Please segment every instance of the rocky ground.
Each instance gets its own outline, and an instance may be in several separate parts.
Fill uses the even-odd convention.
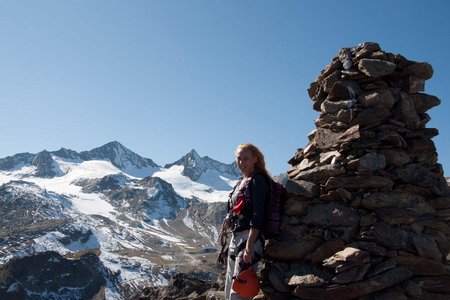
[[[161,287],[152,287],[146,288],[140,293],[133,295],[129,300],[152,300],[156,299],[169,300],[176,299],[181,300],[185,299],[194,300],[201,300],[205,299],[214,300],[220,300],[225,299],[223,291],[223,278],[219,277],[216,281],[209,281],[198,278],[200,277],[194,272],[189,273],[178,273],[172,278],[167,286]]]

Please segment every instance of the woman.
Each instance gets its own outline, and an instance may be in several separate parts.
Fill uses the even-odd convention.
[[[265,166],[264,156],[258,148],[251,144],[242,144],[237,147],[235,154],[236,156],[236,163],[243,175],[235,187],[231,195],[229,202],[229,216],[233,220],[232,229],[232,238],[230,242],[225,287],[225,295],[226,299],[245,299],[232,289],[233,279],[243,270],[250,268],[256,269],[256,262],[261,258],[264,245],[264,241],[261,232],[263,226],[264,208],[264,204],[270,188],[267,181],[269,174]]]

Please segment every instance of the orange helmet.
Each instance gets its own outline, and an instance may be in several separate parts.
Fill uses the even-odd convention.
[[[251,269],[247,269],[239,273],[239,275],[234,278],[232,285],[232,289],[236,292],[242,297],[247,298],[251,298],[255,296],[259,293],[260,287],[260,282],[255,270]]]

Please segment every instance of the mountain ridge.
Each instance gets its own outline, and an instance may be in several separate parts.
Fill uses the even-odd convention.
[[[201,176],[205,172],[209,169],[215,170],[220,172],[229,174],[236,177],[240,176],[239,171],[235,162],[229,164],[225,164],[211,158],[207,156],[202,157],[193,149],[178,160],[170,164],[166,164],[163,168],[170,168],[175,165],[183,166],[182,174],[188,177],[194,181],[197,181]]]
[[[66,160],[77,162],[96,160],[103,160],[110,161],[114,166],[128,174],[139,177],[150,176],[163,168],[157,164],[150,158],[146,158],[136,153],[124,146],[119,141],[113,141],[92,149],[79,152],[69,149],[63,147],[58,150],[54,151],[43,150],[35,154],[26,152],[0,158],[0,171],[13,171],[26,166],[32,166],[36,167],[34,175],[40,177],[50,178],[63,175],[65,173],[58,168],[58,164],[53,159],[54,156]],[[169,168],[176,165],[185,167],[181,173],[194,181],[198,180],[208,169],[215,170],[222,173],[226,173],[233,177],[239,177],[240,173],[235,162],[227,164],[218,161],[207,156],[201,157],[194,148],[175,162],[164,165],[164,168]]]
[[[16,257],[32,257],[37,254],[53,251],[65,256],[92,251],[100,253],[99,261],[109,275],[105,277],[104,290],[107,299],[128,299],[130,294],[149,284],[165,285],[176,270],[198,269],[211,277],[217,272],[210,250],[216,248],[221,224],[226,213],[226,202],[228,194],[238,177],[232,170],[234,164],[226,164],[198,155],[194,149],[184,156],[187,163],[179,160],[167,168],[154,165],[117,142],[112,142],[88,151],[79,152],[64,148],[54,151],[44,150],[36,154],[22,153],[0,159],[0,267]],[[15,291],[14,279],[2,283],[0,277],[0,292]],[[182,173],[187,169],[197,176],[195,181]],[[58,283],[54,283],[52,292],[57,294]],[[36,290],[45,290],[44,286],[37,286]],[[49,262],[49,268],[57,268]],[[23,278],[16,280],[24,283]]]

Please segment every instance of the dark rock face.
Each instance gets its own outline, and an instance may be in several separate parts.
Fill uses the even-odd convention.
[[[448,257],[450,250],[450,195],[432,138],[437,135],[437,130],[425,128],[431,117],[425,111],[441,103],[438,98],[424,93],[425,81],[433,75],[433,68],[427,63],[410,61],[400,55],[384,52],[377,43],[364,43],[356,47],[341,49],[338,54],[311,85],[308,92],[320,116],[315,122],[317,129],[309,135],[309,144],[299,149],[291,160],[287,188],[289,195],[284,220],[284,234],[277,240],[269,240],[265,254],[267,260],[263,288],[266,297],[270,299],[448,299],[450,294],[447,284],[450,280]]]
[[[105,192],[122,188],[129,180],[125,175],[121,174],[111,174],[113,175],[108,175],[104,177],[90,180],[85,180],[76,182],[76,184],[82,186],[82,191],[86,193],[101,192]]]
[[[23,165],[30,165],[33,159],[34,155],[30,153],[20,153],[13,156],[9,156],[5,158],[1,158],[0,161],[0,170],[4,170],[8,171],[13,170],[17,167],[19,167]]]
[[[104,194],[106,198],[119,212],[130,213],[148,222],[155,220],[159,220],[163,218],[174,219],[182,209],[188,208],[187,200],[176,193],[171,184],[158,177],[146,177],[140,180],[133,180],[121,174],[113,174],[101,178],[80,180],[74,183],[82,187],[83,192],[89,193],[96,192],[100,192]]]
[[[114,141],[97,148],[79,153],[79,157],[84,160],[93,160],[97,159],[104,160],[109,160],[113,165],[122,170],[131,167],[140,168],[151,167],[155,168],[159,166],[150,159],[142,157],[128,149],[118,142]]]
[[[44,177],[51,178],[61,173],[61,172],[54,161],[51,155],[48,151],[42,151],[35,156],[32,161],[32,165],[36,166],[35,176],[40,177]]]
[[[21,247],[24,242],[43,235],[47,232],[66,226],[70,222],[70,218],[63,213],[66,207],[70,207],[71,204],[69,200],[62,196],[48,192],[36,186],[35,184],[22,181],[12,181],[0,187],[0,254],[11,252],[17,247]]]
[[[171,184],[157,177],[146,177],[136,182],[136,187],[130,187],[128,186],[117,188],[117,184],[109,191],[105,192],[105,194],[111,203],[120,211],[125,211],[141,217],[145,221],[150,222],[153,220],[159,220],[165,218],[170,219],[174,219],[181,210],[187,207],[186,199],[178,195],[174,190]]]
[[[75,151],[69,149],[63,148],[59,149],[61,150],[53,151],[52,153],[57,156],[61,158],[72,160],[77,160],[81,159],[78,153]]]
[[[0,299],[30,299],[28,295],[32,294],[34,299],[50,299],[54,297],[58,297],[68,299],[92,299],[99,296],[103,291],[105,283],[104,277],[102,273],[102,267],[97,256],[92,253],[88,253],[75,260],[69,260],[64,258],[56,252],[43,252],[35,255],[13,259],[0,268]]]

